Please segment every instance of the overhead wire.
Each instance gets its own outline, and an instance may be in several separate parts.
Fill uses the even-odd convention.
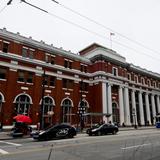
[[[109,32],[113,32],[118,35],[132,42],[133,43],[134,43],[146,49],[158,54],[159,56],[160,54],[160,52],[159,52],[155,50],[150,48],[143,44],[128,37],[110,28],[92,19],[74,10],[62,4],[55,0],[50,0],[53,2],[59,5],[67,10],[71,11],[72,13],[76,14],[81,17],[82,17],[87,20],[88,20],[93,23],[104,28],[105,29],[111,31]]]
[[[0,10],[0,14],[1,13],[6,9],[7,5],[6,5]]]
[[[12,5],[11,4],[13,0],[9,0],[5,6],[0,10],[0,14],[1,13],[5,10],[8,5]]]
[[[106,40],[106,39],[111,40],[105,36],[102,35],[96,32],[90,30],[80,25],[65,19],[66,18],[63,18],[47,11],[47,10],[41,8],[28,2],[25,0],[21,0],[21,2],[23,2],[28,5],[39,10],[48,14],[51,16],[52,16],[65,22],[75,26],[84,30],[97,36],[102,38]],[[148,54],[141,52],[140,52],[137,50],[133,48],[128,46],[116,41],[112,41],[115,43],[119,45],[134,51],[145,55],[153,59],[160,60],[160,59],[156,57],[156,58]]]

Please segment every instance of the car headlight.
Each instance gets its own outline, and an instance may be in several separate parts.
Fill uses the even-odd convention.
[[[97,129],[93,129],[92,132],[98,131],[97,130]]]
[[[41,135],[46,131],[43,131],[38,134]]]

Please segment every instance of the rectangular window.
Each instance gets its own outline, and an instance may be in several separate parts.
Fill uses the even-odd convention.
[[[62,81],[63,85],[63,88],[73,89],[73,80],[63,79],[63,83]]]
[[[62,83],[63,87],[63,88],[67,88],[67,79],[63,79],[63,82],[62,80],[63,84]]]
[[[34,51],[31,49],[30,49],[23,47],[22,50],[22,57],[33,59],[34,57]]]
[[[7,69],[3,68],[0,68],[0,79],[6,79],[6,77]]]
[[[72,62],[68,60],[65,60],[64,62],[64,66],[65,68],[69,68],[72,69]]]
[[[3,47],[2,51],[6,53],[8,53],[9,45],[9,43],[7,43],[3,42]]]
[[[83,65],[81,65],[81,72],[85,72],[86,74],[87,70],[87,66]]]
[[[23,48],[22,49],[22,57],[27,57],[27,50],[29,49]]]
[[[47,53],[45,55],[45,61],[46,63],[55,64],[55,56]]]
[[[33,83],[33,74],[34,73],[28,72],[27,83]]]
[[[51,62],[51,64],[55,64],[55,59],[52,55],[51,58],[50,64]]]
[[[29,50],[29,58],[32,59],[34,58],[34,52],[31,50]]]
[[[69,67],[68,68],[72,69],[72,62],[69,62]]]
[[[25,72],[23,71],[18,71],[18,81],[23,82],[25,82]]]
[[[118,71],[117,68],[113,67],[112,69],[112,73],[115,77],[116,76],[118,75]]]
[[[68,61],[66,59],[64,62],[64,67],[67,68],[68,66]]]
[[[49,55],[47,54],[45,54],[45,62],[48,63],[49,63]]]
[[[80,90],[83,91],[87,91],[88,89],[88,84],[84,82],[81,81],[80,84]]]
[[[50,86],[55,86],[55,77],[51,76],[50,79]]]
[[[44,83],[43,81],[44,85],[48,85],[48,81],[49,77],[46,75],[45,75],[44,79]]]
[[[135,76],[134,79],[135,79],[135,83],[138,83],[138,76]]]

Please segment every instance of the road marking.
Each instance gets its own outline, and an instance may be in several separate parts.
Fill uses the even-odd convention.
[[[4,150],[0,149],[0,153],[3,154],[8,154],[10,153]]]
[[[135,148],[146,146],[151,145],[150,143],[146,144],[145,144],[133,146],[125,147],[126,148],[121,148],[122,150]]]
[[[4,141],[0,141],[0,143],[3,143],[15,146],[23,146],[21,144],[13,143]]]

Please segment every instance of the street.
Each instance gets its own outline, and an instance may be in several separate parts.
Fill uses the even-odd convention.
[[[143,130],[139,130],[121,131],[116,135],[96,136],[90,137],[85,134],[78,134],[75,138],[71,139],[67,139],[46,141],[42,141],[38,142],[33,140],[32,138],[20,139],[16,139],[10,140],[0,141],[0,159],[7,160],[29,160],[27,159],[36,160],[78,160],[159,160],[160,154],[160,130],[154,128],[154,129]]]

